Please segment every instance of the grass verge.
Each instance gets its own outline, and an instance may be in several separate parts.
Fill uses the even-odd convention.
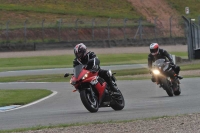
[[[47,96],[53,93],[49,90],[39,89],[20,89],[14,90],[16,89],[9,90],[1,89],[0,92],[0,107],[4,106],[13,105],[24,105],[32,102]]]
[[[40,69],[51,68],[61,68],[72,67],[72,63],[74,58],[74,55],[61,55],[57,56],[43,56],[33,57],[13,58],[0,58],[1,65],[0,66],[0,71],[22,70]],[[98,57],[99,58],[101,62],[101,66],[111,65],[130,64],[138,64],[147,63],[147,59],[148,53],[136,53],[134,54],[131,53],[127,54],[99,54]],[[177,56],[183,57],[187,56],[187,53],[185,52],[173,52],[170,54],[173,54]]]
[[[64,73],[62,74],[56,74],[38,75],[19,76],[7,77],[0,77],[0,81],[3,82],[68,82],[70,79],[70,77],[64,78]],[[116,76],[117,80],[138,80],[149,79],[151,77],[147,68],[140,68],[138,69],[132,69],[116,70],[112,71],[118,74],[114,75]],[[181,71],[194,70],[198,70],[200,67],[200,63],[196,64],[189,64],[181,66]],[[196,77],[200,77],[197,75],[186,75],[185,78]],[[149,74],[149,75],[142,76],[144,75],[142,74]]]

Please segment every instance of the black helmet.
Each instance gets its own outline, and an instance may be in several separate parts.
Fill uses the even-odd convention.
[[[159,50],[159,46],[158,43],[151,43],[150,46],[150,53],[153,55],[157,55]]]
[[[76,57],[76,58],[80,59],[84,57],[86,55],[87,51],[87,47],[82,43],[78,44],[74,47],[74,53]]]

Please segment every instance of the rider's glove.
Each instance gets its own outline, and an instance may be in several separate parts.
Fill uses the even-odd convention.
[[[69,75],[69,73],[67,73],[63,76],[66,77],[70,76]]]

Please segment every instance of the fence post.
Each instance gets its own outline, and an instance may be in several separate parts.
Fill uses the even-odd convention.
[[[200,27],[200,16],[198,16],[198,23]]]
[[[111,47],[110,42],[110,19],[111,19],[110,17],[107,21],[108,31],[108,41],[109,47]]]
[[[126,17],[123,22],[124,22],[123,25],[124,29],[123,27],[124,36],[124,40],[128,39],[126,37],[126,23],[128,20]]]
[[[62,19],[60,19],[59,24],[59,36],[58,34],[59,38],[59,43],[61,40],[61,29]]]
[[[42,22],[42,40],[44,43],[44,23],[45,19],[43,19]]]
[[[92,41],[94,41],[94,28],[95,22],[95,18],[93,18],[92,21]]]
[[[9,25],[10,21],[7,21],[6,26],[6,39],[8,43],[9,39],[9,32],[8,34],[9,29]]]
[[[76,41],[78,40],[78,24],[79,18],[77,18],[75,22],[75,26],[76,34],[77,34]]]
[[[172,17],[174,16],[171,16],[169,20],[170,22],[170,40],[172,37]]]
[[[25,20],[24,23],[24,37],[25,41],[24,39],[26,45],[26,40],[27,40],[26,36],[27,36],[26,28],[26,24],[27,20]]]
[[[142,33],[143,35],[142,31],[143,33],[142,24],[142,18],[140,18],[139,21],[139,38],[142,39]]]
[[[198,45],[197,48],[198,50],[200,47],[199,46],[199,26],[198,25],[194,25],[196,26],[196,42],[197,44],[195,45]]]
[[[184,20],[186,27],[186,34],[187,40],[188,54],[188,59],[191,61],[193,58],[193,49],[192,46],[193,48],[192,44],[193,46],[192,39],[192,31],[191,26],[191,22],[190,18],[189,21],[186,17],[182,16],[182,17],[185,21]]]
[[[156,32],[157,28],[157,18],[159,17],[155,17],[154,21],[155,29],[154,27],[155,36],[155,40],[157,40],[157,30]]]

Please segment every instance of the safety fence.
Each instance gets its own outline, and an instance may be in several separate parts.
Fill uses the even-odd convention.
[[[192,60],[193,59],[200,59],[200,31],[199,24],[196,24],[194,20],[193,22],[193,19],[189,18],[187,18],[184,16],[182,16],[182,17],[185,22],[186,32],[188,51],[188,59]]]
[[[145,21],[141,19],[137,20],[129,20],[125,18],[116,20],[111,18],[103,19],[96,18],[92,19],[81,19],[77,18],[72,20],[64,19],[59,19],[53,22],[48,22],[44,19],[40,21],[36,22],[32,22],[28,20],[23,20],[25,21],[19,23],[8,21],[4,23],[0,23],[0,48],[2,49],[7,47],[13,49],[28,46],[33,46],[35,47],[44,44],[65,44],[70,46],[79,42],[89,42],[93,46],[97,46],[102,47],[106,45],[107,47],[115,46],[119,44],[124,45],[145,45],[151,42],[157,42],[163,44],[170,44],[185,43],[184,21],[180,18],[175,18],[174,19],[172,15],[167,21],[162,21],[158,20],[158,16],[150,21]]]

